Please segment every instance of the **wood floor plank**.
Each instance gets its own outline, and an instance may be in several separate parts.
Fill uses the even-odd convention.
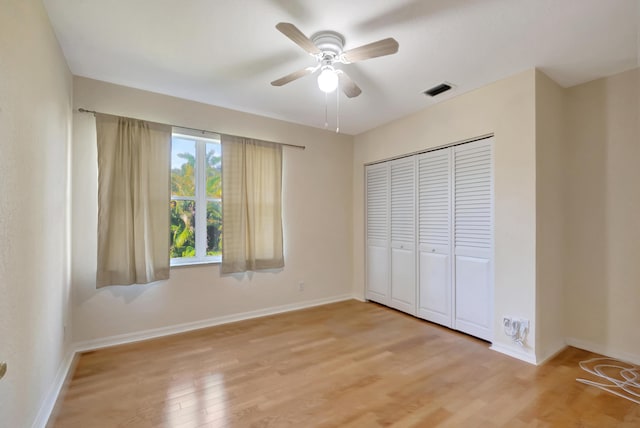
[[[575,380],[584,375],[577,363],[597,355],[570,347],[543,366],[536,367],[489,350],[487,343],[372,303],[348,301],[84,353],[80,356],[65,394],[59,400],[48,426],[52,428],[119,427],[491,427],[640,427],[640,406]]]

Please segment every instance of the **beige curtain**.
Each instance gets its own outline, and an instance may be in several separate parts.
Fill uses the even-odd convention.
[[[221,272],[226,274],[254,270],[280,268],[284,266],[281,208],[282,168],[282,146],[277,144],[233,136],[223,135],[221,139],[222,145],[222,175],[223,243]]]
[[[99,187],[98,194],[99,209],[98,216],[98,253],[97,286],[142,284],[169,278],[169,223],[171,126],[106,115],[96,115]]]

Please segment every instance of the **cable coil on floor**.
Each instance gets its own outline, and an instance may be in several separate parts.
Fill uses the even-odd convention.
[[[640,367],[633,364],[609,358],[593,358],[579,363],[580,367],[587,372],[592,374],[607,382],[601,382],[578,378],[577,381],[587,385],[591,385],[636,403],[640,405]]]

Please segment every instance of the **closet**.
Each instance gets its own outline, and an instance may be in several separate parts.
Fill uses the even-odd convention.
[[[371,300],[486,340],[492,340],[493,303],[493,137],[367,166],[366,171],[366,298]]]

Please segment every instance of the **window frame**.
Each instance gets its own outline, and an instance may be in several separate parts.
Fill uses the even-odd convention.
[[[222,262],[222,255],[210,256],[206,255],[207,247],[207,210],[209,202],[218,202],[222,207],[222,198],[214,198],[208,197],[206,185],[207,175],[206,154],[207,144],[217,144],[220,148],[220,156],[222,157],[222,150],[221,138],[219,134],[207,133],[209,135],[202,135],[205,133],[173,127],[171,135],[172,139],[171,156],[173,156],[173,138],[176,137],[195,141],[195,196],[174,196],[171,191],[170,201],[193,201],[196,207],[194,219],[195,225],[195,245],[196,257],[188,257],[170,258],[170,267],[175,267],[205,264],[218,264]]]

